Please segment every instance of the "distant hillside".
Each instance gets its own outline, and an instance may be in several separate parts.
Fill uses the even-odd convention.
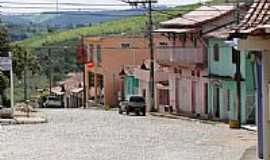
[[[90,27],[83,27],[72,29],[66,31],[60,32],[50,33],[43,35],[35,36],[35,37],[18,42],[18,44],[22,45],[22,46],[34,48],[39,47],[44,43],[51,44],[61,43],[62,42],[77,39],[81,35],[88,36],[95,35],[118,34],[124,33],[131,34],[139,34],[137,33],[144,34],[146,20],[147,20],[145,16],[128,16],[130,17],[119,18],[121,19],[109,21],[96,24]],[[156,12],[154,14],[154,22],[157,26],[160,22],[176,16],[183,13],[193,10],[201,5],[197,4],[194,4],[192,5],[181,6],[169,9],[164,13],[168,13],[167,14]]]
[[[70,26],[86,25],[93,24],[106,21],[109,21],[129,16],[140,15],[144,14],[145,10],[143,9],[132,9],[128,10],[121,10],[99,11],[92,12],[88,11],[78,11],[58,12],[60,13],[52,12],[47,12],[36,14],[31,14],[9,15],[1,15],[0,17],[2,21],[3,22],[7,24],[14,25],[20,25],[27,26],[34,25],[47,26],[63,28]]]

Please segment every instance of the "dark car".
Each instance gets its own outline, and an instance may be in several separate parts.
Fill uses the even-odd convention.
[[[126,101],[120,102],[119,112],[121,115],[124,111],[128,116],[130,112],[133,112],[137,114],[138,116],[141,112],[144,117],[146,114],[146,106],[144,97],[140,96],[131,96],[128,101]]]
[[[44,102],[43,106],[46,108],[62,108],[63,107],[63,103],[61,99],[59,97],[55,96],[48,96],[46,101]]]

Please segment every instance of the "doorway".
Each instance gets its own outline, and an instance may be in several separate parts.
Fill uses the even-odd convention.
[[[214,114],[213,112],[214,116],[214,117],[219,118],[220,118],[220,89],[218,87],[214,87],[214,92],[213,96],[214,94],[213,101],[213,108]]]
[[[196,107],[197,103],[195,102],[197,102],[196,91],[196,86],[197,84],[194,80],[192,83],[192,100],[191,104],[192,102],[191,112],[194,113],[196,112]]]

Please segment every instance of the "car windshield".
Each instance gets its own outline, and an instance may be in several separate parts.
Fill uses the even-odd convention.
[[[55,101],[59,99],[56,97],[48,97],[48,100],[52,100]]]
[[[144,98],[143,97],[133,96],[135,97],[130,97],[130,101],[133,102],[145,102]]]

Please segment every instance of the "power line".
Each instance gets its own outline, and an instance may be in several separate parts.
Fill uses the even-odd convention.
[[[117,6],[121,7],[122,6],[130,6],[126,4],[117,4],[101,3],[60,3],[59,1],[58,5],[61,6],[59,5],[72,6],[92,6],[96,7],[111,6]],[[0,4],[18,5],[56,5],[56,3],[50,3],[46,2],[42,3],[34,2],[15,2],[1,1]]]

